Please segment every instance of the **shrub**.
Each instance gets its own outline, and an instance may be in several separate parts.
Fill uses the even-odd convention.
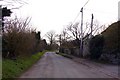
[[[104,37],[101,35],[97,35],[95,36],[90,40],[89,45],[89,50],[91,54],[90,53],[90,58],[93,59],[97,59],[101,56],[104,44]]]
[[[30,55],[32,51],[33,53],[34,49],[34,48],[36,44],[36,41],[35,34],[31,33],[35,31],[34,30],[30,28],[28,24],[29,24],[29,20],[28,18],[25,20],[19,20],[17,19],[11,20],[7,22],[8,24],[4,26],[5,28],[4,27],[3,40],[3,52],[2,50],[3,54],[3,57],[7,57],[12,58],[18,56],[26,55]]]

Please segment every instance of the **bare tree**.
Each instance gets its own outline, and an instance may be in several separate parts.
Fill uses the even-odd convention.
[[[72,33],[73,37],[76,39],[80,39],[80,32],[79,27],[79,23],[78,22],[73,25],[72,22],[69,26],[68,24],[67,30]]]
[[[54,44],[56,42],[55,38],[56,40],[57,34],[56,36],[55,31],[50,31],[48,32],[47,32],[45,36],[47,37],[50,43],[50,45]]]
[[[92,31],[92,35],[96,35],[97,33],[101,33],[103,31],[107,28],[106,25],[100,25],[99,21],[97,20],[95,20],[93,24]],[[88,22],[86,22],[86,26],[85,24],[83,31],[83,36],[87,35],[85,34],[90,34],[91,30],[90,28],[91,24]]]
[[[35,31],[34,30],[30,28],[29,23],[30,22],[28,17],[27,19],[22,21],[16,18],[17,19],[11,20],[9,21],[8,24],[5,25],[5,30],[3,34],[3,55],[6,57],[7,56],[11,57],[9,58],[15,57],[19,55],[30,55],[33,50],[34,52],[34,47],[36,43],[36,39],[34,34],[31,33]],[[10,53],[7,53],[8,52]]]
[[[2,5],[4,7],[5,6],[6,8],[6,6],[11,8],[12,9],[18,9],[22,7],[23,5],[28,4],[27,1],[23,0],[0,0],[1,4],[0,5]]]
[[[96,35],[100,33],[106,29],[108,27],[105,25],[100,25],[99,21],[97,20],[95,20],[93,26],[93,35]]]
[[[62,34],[61,34],[63,38],[64,41],[66,41],[72,38],[73,37],[69,35],[67,31],[67,29],[63,29]]]
[[[59,40],[60,45],[65,42],[73,38],[72,37],[72,36],[68,34],[67,29],[64,28],[62,32],[60,32],[62,33],[58,35],[58,40],[59,38],[58,42]]]

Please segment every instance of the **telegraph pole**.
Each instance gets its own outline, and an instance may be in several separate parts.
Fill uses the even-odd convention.
[[[80,27],[81,31],[81,35],[80,48],[80,53],[82,57],[83,55],[83,7],[85,7],[88,3],[90,0],[88,0],[81,9],[80,11],[81,13],[81,29]]]
[[[2,71],[1,73],[2,69],[2,35],[0,35],[0,68],[1,66],[0,71],[0,79],[2,79]],[[2,29],[1,31],[2,27],[2,6],[0,4],[0,33],[2,33]]]
[[[0,31],[2,27],[2,5],[0,5]]]
[[[92,28],[93,30],[93,23],[94,15],[92,13],[91,24],[91,31],[90,35],[91,35],[90,37],[92,37],[92,30],[93,32]]]
[[[81,11],[81,29],[80,27],[81,31],[81,36],[80,49],[80,54],[82,54],[83,50],[83,8],[82,6],[80,13]]]

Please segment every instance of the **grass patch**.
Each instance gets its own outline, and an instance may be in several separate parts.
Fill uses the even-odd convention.
[[[45,51],[41,52],[40,52],[31,56],[32,57],[18,58],[17,60],[3,59],[2,64],[2,72],[3,70],[2,75],[3,80],[9,80],[6,78],[15,78],[19,76],[21,76],[19,75],[31,66],[37,61],[38,61],[45,52]]]

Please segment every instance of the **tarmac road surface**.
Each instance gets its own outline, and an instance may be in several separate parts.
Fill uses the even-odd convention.
[[[70,59],[69,59],[57,54],[54,53],[56,52],[46,52],[40,60],[36,63],[29,69],[19,77],[22,78],[114,78],[111,76],[103,73],[98,70],[94,69],[96,70],[90,68],[90,67],[76,62]]]

